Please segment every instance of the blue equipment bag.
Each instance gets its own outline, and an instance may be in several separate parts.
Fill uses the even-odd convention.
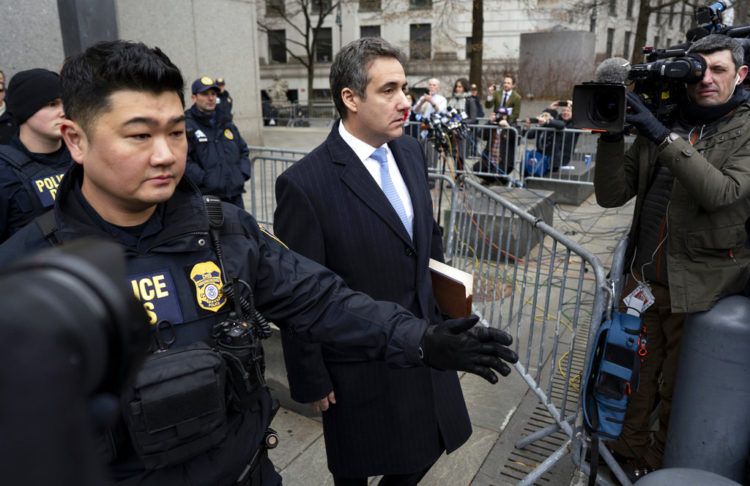
[[[527,176],[541,177],[550,172],[550,165],[549,156],[541,153],[535,150],[526,150],[524,157],[524,174]]]
[[[638,389],[640,366],[640,358],[638,353],[641,329],[641,317],[613,311],[611,320],[603,322],[597,332],[593,348],[586,367],[583,398],[584,423],[590,433],[609,439],[616,439],[620,436],[630,394]]]

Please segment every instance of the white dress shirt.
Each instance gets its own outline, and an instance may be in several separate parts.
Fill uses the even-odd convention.
[[[382,184],[380,174],[380,163],[369,156],[379,147],[373,147],[348,132],[343,122],[339,124],[339,134],[347,145],[352,149],[381,189],[382,191]],[[386,150],[387,156],[387,162],[389,173],[395,188],[405,210],[409,223],[413,229],[414,212],[409,193],[402,176],[399,170],[394,157],[388,145],[384,144],[382,147]]]

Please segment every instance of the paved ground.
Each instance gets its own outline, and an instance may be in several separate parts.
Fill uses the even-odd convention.
[[[516,372],[495,387],[474,376],[466,374],[460,378],[473,426],[473,435],[467,443],[452,455],[442,457],[420,484],[429,485],[476,485],[480,486],[515,484],[518,480],[509,474],[508,464],[515,461],[521,470],[528,470],[536,465],[526,463],[529,459],[516,459],[514,443],[525,434],[529,424],[539,412],[537,400]],[[277,389],[277,395],[285,406],[280,409],[272,425],[281,435],[280,446],[271,452],[272,460],[280,471],[286,485],[333,485],[332,479],[327,469],[320,417],[311,416],[307,409],[289,401],[285,390],[282,363],[278,343],[268,343],[270,380]],[[615,243],[627,229],[633,206],[608,211],[597,206],[592,195],[579,206],[556,206],[554,212],[554,227],[577,241],[599,258],[608,269]],[[322,141],[327,134],[327,129],[303,128],[269,128],[264,131],[265,146],[309,150]],[[536,484],[566,485],[580,481],[569,458],[565,458]],[[542,459],[547,452],[543,443],[535,449]]]

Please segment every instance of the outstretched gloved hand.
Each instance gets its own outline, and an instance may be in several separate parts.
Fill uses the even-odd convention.
[[[447,320],[441,324],[428,326],[420,345],[423,363],[434,368],[464,371],[479,375],[494,385],[499,380],[493,370],[506,377],[511,370],[507,363],[515,363],[518,359],[517,354],[507,347],[512,343],[512,337],[507,333],[497,329],[481,326],[475,326],[479,318],[474,315],[467,318]]]
[[[625,117],[625,121],[635,127],[639,133],[658,145],[664,141],[670,132],[649,110],[645,105],[639,96],[632,92],[627,91],[627,103],[628,111]]]

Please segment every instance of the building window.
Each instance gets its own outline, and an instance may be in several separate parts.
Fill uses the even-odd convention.
[[[316,39],[317,37],[315,52],[315,58],[316,62],[331,62],[332,58],[332,28],[321,28],[316,30]]]
[[[410,24],[410,58],[414,60],[427,60],[431,59],[431,24]]]
[[[590,26],[589,31],[593,33],[596,32],[596,23],[597,19],[596,15],[596,11],[594,9],[594,11],[590,17]],[[595,5],[593,8],[595,9]]]
[[[371,37],[381,37],[381,26],[377,25],[372,26],[360,26],[360,38]]]
[[[628,31],[626,31],[624,37],[624,42],[623,57],[629,60],[631,56],[630,47],[632,33]]]
[[[382,10],[381,0],[359,0],[359,12],[376,12]]]
[[[472,37],[466,37],[466,45],[465,56],[467,60],[471,58],[472,46]]]
[[[269,30],[268,32],[269,59],[269,63],[287,63],[286,38],[285,30],[281,30]]]
[[[609,15],[616,18],[617,16],[617,1],[615,0],[609,0]]]
[[[613,46],[615,30],[611,28],[610,27],[607,31],[606,55],[608,57],[612,57],[613,51]]]
[[[654,36],[654,42],[653,47],[659,49],[657,48],[661,48],[660,43],[659,45],[660,40],[660,36],[659,35],[655,35],[657,36]]]
[[[312,6],[312,13],[315,14],[327,13],[331,10],[332,0],[311,0]]]
[[[628,19],[632,19],[633,17],[634,0],[628,0],[627,7],[627,11],[626,9]]]
[[[285,5],[284,0],[266,0],[266,16],[271,17],[285,16]]]
[[[656,22],[658,26],[661,26],[662,18],[662,11],[661,6],[663,2],[661,1],[663,0],[657,0],[657,22]]]
[[[431,9],[432,7],[432,0],[409,0],[409,8],[412,9]]]
[[[672,46],[672,40],[671,38],[667,38],[667,43],[666,47],[668,48]]]

